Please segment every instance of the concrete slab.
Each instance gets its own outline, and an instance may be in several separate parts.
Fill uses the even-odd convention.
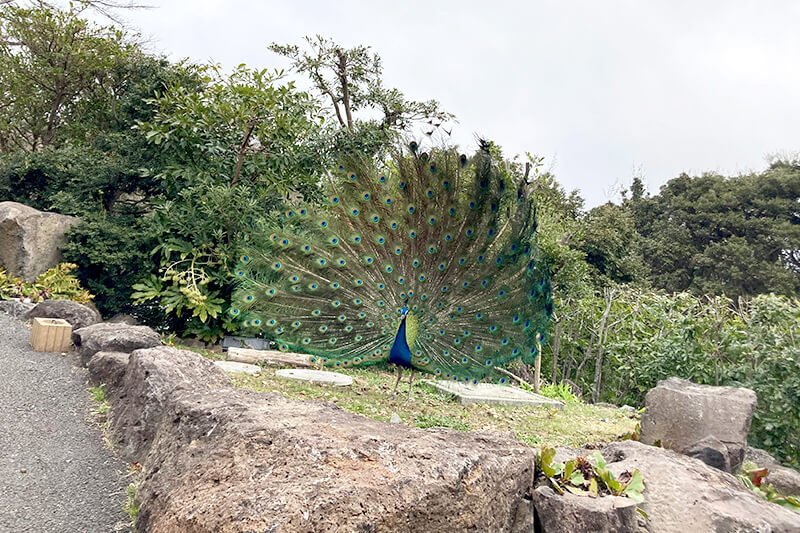
[[[298,369],[282,369],[276,371],[276,375],[283,378],[320,383],[328,384],[336,386],[347,386],[351,385],[353,381],[352,377],[340,373],[316,370]]]
[[[276,350],[261,350],[232,347],[228,349],[226,359],[232,361],[255,364],[259,363],[271,366],[289,366],[306,368],[311,366],[310,355],[290,352],[284,352]]]
[[[497,405],[524,406],[539,406],[557,409],[563,409],[563,403],[516,387],[496,384],[480,383],[475,385],[443,380],[422,380],[426,383],[445,393],[455,395],[462,405],[477,403],[483,403]]]
[[[254,338],[234,336],[225,336],[222,340],[222,345],[223,349],[234,347],[247,348],[260,350],[262,349],[270,349],[270,341],[262,338]]]
[[[214,364],[218,366],[228,373],[243,373],[251,375],[259,374],[262,370],[260,366],[245,363],[229,361],[214,361]]]

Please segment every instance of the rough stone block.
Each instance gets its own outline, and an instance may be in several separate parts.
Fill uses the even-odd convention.
[[[556,494],[550,487],[542,486],[534,491],[533,500],[536,516],[543,533],[573,533],[578,532],[609,533],[635,533],[639,531],[638,521],[639,514],[636,510],[636,503],[626,497],[606,496],[597,498],[578,496],[567,492],[562,495]]]
[[[72,326],[73,330],[78,330],[82,328],[96,324],[102,320],[100,314],[94,309],[88,306],[69,300],[45,300],[37,304],[25,314],[25,318],[31,320],[37,317],[50,318],[58,318],[68,321]]]
[[[147,326],[132,326],[120,323],[100,323],[73,331],[73,341],[78,351],[82,364],[86,365],[94,354],[100,351],[112,351],[129,353],[137,349],[154,347],[161,344],[160,335]]]
[[[728,462],[732,468],[741,463],[757,399],[754,391],[745,388],[723,387],[700,385],[677,378],[672,378],[660,382],[646,394],[646,408],[641,420],[641,442],[652,445],[659,440],[663,447],[684,453],[706,437],[715,437],[728,449]]]
[[[80,222],[77,218],[55,213],[43,212],[19,203],[6,201],[0,203],[0,265],[4,266],[12,275],[21,277],[24,281],[33,281],[42,273],[58,264],[62,258],[60,250],[66,241],[65,233],[74,225]]]
[[[765,501],[748,489],[732,475],[693,458],[660,448],[633,441],[623,441],[610,444],[601,451],[608,464],[608,468],[617,476],[623,471],[637,469],[642,473],[645,485],[644,503],[639,506],[648,514],[648,531],[655,533],[687,531],[707,532],[756,532],[787,533],[800,531],[800,514]]]
[[[152,532],[312,532],[529,532],[533,530],[532,482],[535,451],[505,433],[458,432],[450,429],[422,429],[378,422],[325,403],[292,401],[275,394],[267,394],[237,389],[188,391],[173,395],[143,467],[139,529]]]
[[[168,409],[173,395],[182,390],[203,390],[229,388],[232,384],[224,371],[197,353],[165,346],[135,350],[130,355],[117,400],[112,408],[111,429],[120,446],[121,452],[131,460],[140,461],[144,458],[162,419],[163,412]]]

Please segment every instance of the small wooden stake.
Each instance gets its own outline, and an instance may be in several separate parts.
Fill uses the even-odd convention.
[[[38,352],[65,352],[69,350],[71,345],[72,324],[62,319],[48,318],[34,318],[31,333],[31,338],[30,343],[34,350]]]

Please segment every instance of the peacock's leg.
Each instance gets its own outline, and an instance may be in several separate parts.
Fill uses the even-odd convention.
[[[399,385],[402,373],[402,367],[398,365],[397,367],[396,365],[398,376],[397,374],[397,379],[394,387],[393,394],[393,398],[396,397],[397,393],[397,389]]]
[[[406,400],[407,402],[410,398],[412,390],[413,384],[414,373],[414,369],[413,366],[410,373],[410,377],[408,395]]]

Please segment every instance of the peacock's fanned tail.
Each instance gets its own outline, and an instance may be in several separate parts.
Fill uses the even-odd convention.
[[[330,366],[358,366],[387,360],[405,305],[410,309],[407,332],[413,367],[451,380],[476,382],[488,376],[506,379],[493,369],[518,357],[530,362],[537,356],[553,306],[549,278],[535,244],[535,209],[525,183],[506,182],[485,147],[470,159],[450,149],[419,154],[413,145],[411,155],[397,157],[385,172],[377,171],[369,161],[353,160],[340,167],[341,178],[332,180],[326,208],[296,207],[284,213],[284,228],[266,238],[268,245],[245,255],[236,273],[242,282],[235,296],[240,303],[232,312],[245,314],[249,326],[268,329],[284,351],[290,349],[311,353]]]

